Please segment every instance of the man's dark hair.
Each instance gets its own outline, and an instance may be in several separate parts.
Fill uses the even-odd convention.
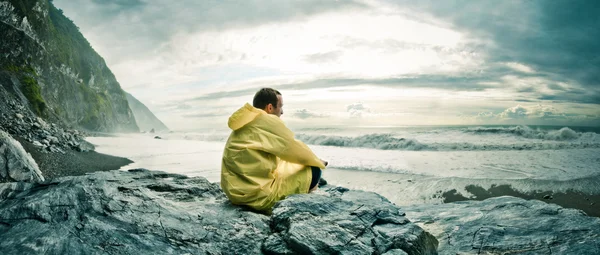
[[[255,95],[253,101],[253,106],[260,109],[265,109],[265,108],[268,104],[272,104],[276,109],[278,101],[277,95],[281,95],[282,94],[278,91],[274,89],[270,88],[261,88]]]

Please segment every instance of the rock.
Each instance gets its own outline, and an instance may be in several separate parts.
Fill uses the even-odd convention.
[[[537,200],[526,200],[519,198],[506,196],[487,199],[483,201],[466,201],[437,205],[424,205],[404,207],[408,218],[437,237],[440,242],[439,250],[441,254],[551,254],[600,254],[600,218],[591,217],[579,210],[563,208],[557,205],[547,203]]]
[[[42,118],[38,117],[36,119],[36,123],[38,123],[41,127],[45,129],[49,128],[49,126]]]
[[[190,178],[180,175],[137,169],[128,171],[98,172],[84,176],[64,177],[45,184],[11,183],[0,184],[0,250],[5,254],[37,253],[42,254],[290,254],[324,254],[342,251],[348,254],[360,254],[364,251],[374,251],[373,254],[435,254],[436,240],[414,224],[410,223],[396,207],[375,193],[350,191],[343,193],[336,191],[324,195],[308,194],[291,196],[276,205],[271,216],[255,213],[230,203],[221,191],[218,184],[210,183],[202,177]]]
[[[47,136],[46,138],[50,143],[55,144],[59,144],[59,139],[57,137],[51,136]]]
[[[37,164],[30,154],[26,152],[19,142],[15,140],[7,133],[1,130],[0,131],[0,178],[5,180],[14,181],[39,182],[45,181],[41,173]]]
[[[163,139],[159,136],[155,136],[154,139]]]
[[[281,201],[274,207],[271,219],[271,228],[274,232],[263,246],[263,251],[269,254],[288,253],[283,246],[297,254],[383,254],[394,249],[400,249],[409,254],[437,254],[437,240],[431,235],[416,225],[410,222],[399,209],[385,198],[375,193],[362,191],[349,190],[342,192],[332,187],[326,190],[326,195],[293,195]]]
[[[84,140],[81,140],[75,149],[81,152],[95,151],[95,146],[92,144]]]
[[[548,199],[546,200],[552,199],[554,198],[550,195],[545,195],[544,194],[543,199]]]

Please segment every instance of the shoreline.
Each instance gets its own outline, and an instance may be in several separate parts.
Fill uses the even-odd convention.
[[[122,167],[134,162],[127,158],[115,156],[99,153],[95,151],[83,152],[79,152],[71,150],[65,151],[65,154],[59,153],[41,152],[39,148],[23,139],[19,137],[14,138],[20,142],[23,147],[33,158],[36,162],[43,176],[48,180],[66,176],[76,176],[83,175],[94,172],[103,171],[118,170]]]

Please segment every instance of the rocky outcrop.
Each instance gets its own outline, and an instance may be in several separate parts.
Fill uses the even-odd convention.
[[[78,27],[48,0],[14,0],[4,1],[0,0],[0,53],[0,89],[9,93],[0,93],[0,101],[14,99],[25,106],[38,116],[50,122],[59,123],[92,131],[105,131],[134,132],[139,131],[124,92],[103,59],[95,51],[79,31]]]
[[[314,194],[293,196],[280,202],[275,206],[271,219],[271,229],[274,233],[270,234],[264,245],[264,252],[271,254],[436,254],[438,242],[432,235],[410,222],[400,210],[385,198],[375,193],[347,189],[340,187],[335,188],[326,186],[323,195]]]
[[[526,200],[519,198],[505,196],[478,201],[466,201],[437,205],[419,205],[405,208],[408,218],[437,237],[440,242],[439,250],[440,254],[600,254],[600,218],[586,216],[582,211],[574,209],[568,209],[555,205],[536,200]]]
[[[152,130],[159,131],[169,131],[165,124],[160,121],[146,106],[130,94],[126,92],[126,96],[130,107],[135,117],[136,122],[141,131],[148,131]]]
[[[9,134],[1,130],[0,131],[0,181],[15,181],[38,182],[44,181],[44,178],[41,173],[38,166],[29,153],[26,152],[18,141],[14,140]]]
[[[190,178],[180,175],[138,169],[127,172],[119,171],[99,172],[85,176],[66,177],[42,184],[18,183],[0,184],[0,247],[4,254],[172,254],[436,254],[436,239],[408,220],[400,210],[384,198],[374,193],[329,187],[317,194],[293,195],[276,205],[270,216],[252,212],[230,204],[217,185],[200,177]]]

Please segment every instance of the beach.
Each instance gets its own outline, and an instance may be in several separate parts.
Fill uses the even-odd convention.
[[[95,151],[80,152],[73,150],[68,150],[63,153],[53,153],[42,151],[32,144],[21,138],[16,138],[36,162],[43,176],[48,180],[65,176],[76,176],[99,171],[106,171],[118,169],[133,162],[126,158],[99,153]]]

